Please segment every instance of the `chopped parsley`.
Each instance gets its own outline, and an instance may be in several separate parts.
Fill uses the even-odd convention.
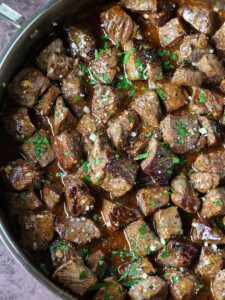
[[[145,137],[150,137],[152,134],[152,132],[149,132],[145,134]]]
[[[78,94],[76,97],[75,95],[75,101],[78,102],[82,99],[81,98]]]
[[[151,200],[150,203],[150,205],[154,207],[155,205],[156,207],[156,201],[155,200]]]
[[[96,49],[95,50],[95,58],[99,59],[100,57],[99,51]]]
[[[93,220],[96,221],[98,220],[98,215],[96,214],[93,215]]]
[[[161,257],[163,258],[167,258],[169,256],[169,252],[170,251],[166,250],[165,251],[161,253]]]
[[[38,160],[42,159],[41,158],[41,155],[47,152],[47,148],[50,143],[49,139],[46,137],[39,135],[37,135],[32,142],[34,147],[35,153]]]
[[[124,55],[123,62],[124,64],[128,64],[127,63],[130,58],[131,54],[132,53],[128,52]]]
[[[126,89],[132,86],[132,82],[127,79],[126,76],[123,76],[121,80],[117,85],[117,89]]]
[[[64,175],[64,173],[62,172],[58,172],[54,175],[57,177],[63,177]]]
[[[222,206],[222,204],[221,200],[216,200],[215,205],[218,207]]]
[[[175,157],[173,159],[173,163],[175,164],[179,164],[180,160],[179,158]]]
[[[160,99],[160,100],[165,101],[164,91],[161,89],[156,89],[156,92],[158,96]]]
[[[206,102],[206,98],[203,96],[199,96],[198,101],[201,103],[205,103]]]
[[[79,279],[82,280],[87,279],[87,275],[85,271],[81,271],[79,275]]]
[[[139,160],[145,159],[149,157],[150,153],[150,151],[149,151],[145,153],[138,154],[136,159]]]
[[[134,89],[130,90],[128,94],[129,97],[133,97],[137,90],[135,87]]]
[[[177,134],[183,137],[185,137],[187,135],[188,131],[187,132],[187,127],[182,121],[178,120],[176,122],[177,128],[178,126],[177,133]]]
[[[18,199],[22,201],[25,201],[26,199],[26,195],[24,193],[20,192],[18,196]]]
[[[61,251],[68,251],[69,249],[69,244],[59,240],[60,241],[58,241],[54,244],[50,246],[50,250],[52,251],[57,249]]]
[[[175,276],[171,276],[173,277],[171,278],[173,283],[175,283],[179,280],[179,276],[177,275],[173,275]]]

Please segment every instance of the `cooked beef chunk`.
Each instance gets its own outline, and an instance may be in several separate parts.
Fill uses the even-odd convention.
[[[125,54],[124,62],[127,76],[128,79],[133,81],[136,80],[144,80],[148,79],[149,81],[154,82],[162,79],[163,74],[162,73],[162,68],[160,60],[157,58],[155,49],[149,44],[137,39],[133,39],[132,41],[128,41],[124,46]]]
[[[176,85],[192,87],[195,86],[201,87],[204,77],[203,78],[203,73],[198,70],[194,69],[195,68],[179,67],[181,68],[177,68],[174,74],[172,79],[172,83]]]
[[[121,149],[124,148],[127,144],[131,136],[132,132],[135,132],[138,126],[139,122],[139,117],[138,115],[135,111],[131,110],[125,110],[119,117],[109,122],[109,126],[108,127],[107,132],[113,143],[116,147]]]
[[[174,18],[166,23],[163,27],[159,28],[159,36],[160,42],[163,47],[170,47],[175,45],[180,42],[186,33],[186,32],[183,25],[179,19],[178,18]]]
[[[172,174],[173,169],[174,167],[173,158],[174,158],[170,151],[165,147],[157,140],[153,137],[149,142],[147,152],[143,154],[145,158],[141,163],[141,167],[144,172],[148,175],[150,176],[154,183],[158,184],[159,185],[163,185],[168,184],[168,182]]]
[[[215,44],[217,51],[220,56],[225,57],[225,47],[224,43],[225,35],[225,21],[219,30],[218,30],[212,38]]]
[[[188,103],[187,95],[184,90],[184,89],[178,86],[173,84],[170,82],[165,82],[161,83],[157,83],[157,87],[156,91],[158,95],[159,98],[162,102],[165,107],[167,113],[170,113],[177,110],[181,108],[186,104]]]
[[[223,111],[223,109],[224,97],[220,94],[214,91],[207,89],[203,89],[195,87],[192,92],[192,99],[193,99],[190,105],[190,108],[193,113],[200,114],[206,114],[210,116],[212,118],[217,120],[221,118]]]
[[[42,203],[37,196],[34,191],[30,190],[32,191],[14,192],[7,192],[6,195],[7,200],[7,204],[9,208],[10,214],[15,215],[19,215],[24,212],[34,210],[38,208],[40,208],[44,205]]]
[[[104,222],[108,228],[112,230],[116,230],[131,222],[132,222],[140,218],[138,211],[128,206],[122,204],[118,204],[105,199],[104,198],[102,205],[101,213],[103,218]]]
[[[8,88],[8,94],[11,99],[16,103],[20,105],[25,106],[29,108],[32,108],[37,100],[45,91],[48,87],[50,82],[49,83],[49,79],[45,76],[38,70],[34,68],[25,68],[20,71],[13,79]]]
[[[65,77],[69,74],[74,70],[76,69],[76,63],[75,59],[62,54],[57,54],[55,53],[51,55],[48,61],[47,72],[47,77],[51,80],[60,80]]]
[[[125,8],[134,12],[143,13],[141,12],[157,11],[158,7],[158,1],[156,0],[149,1],[141,0],[121,0],[120,2],[122,6],[126,7]]]
[[[201,219],[194,219],[192,222],[192,229],[191,234],[192,240],[194,243],[198,243],[219,244],[224,244],[225,242],[225,235],[211,223],[207,223],[207,222]]]
[[[91,60],[94,56],[95,44],[95,39],[90,32],[86,29],[81,28],[74,26],[70,26],[68,29],[68,40],[70,48],[70,51],[73,57],[77,56],[87,61]]]
[[[137,203],[144,215],[147,216],[153,213],[159,208],[168,204],[170,200],[170,196],[166,193],[168,189],[168,187],[147,187],[149,188],[144,188],[138,191],[136,195],[137,201]]]
[[[201,193],[207,193],[210,189],[214,189],[219,185],[220,181],[220,177],[218,174],[206,172],[195,172],[197,173],[192,173],[190,176],[190,180],[192,185],[194,189]]]
[[[53,148],[50,140],[49,135],[46,131],[42,130],[40,130],[40,131],[36,133],[30,138],[23,143],[20,148],[25,157],[33,161],[37,161],[42,168],[46,167],[49,164],[56,158],[56,154],[54,148]]]
[[[220,88],[223,93],[225,93],[225,79],[221,81],[220,84]]]
[[[59,135],[54,137],[53,139],[54,141],[54,145],[57,156],[57,158],[61,167],[66,170],[70,169],[76,165],[80,160],[82,156],[81,144],[80,139],[80,135],[75,132],[75,131],[68,130],[63,132]]]
[[[182,224],[180,216],[178,212],[177,207],[173,206],[170,207],[165,209],[160,209],[158,212],[154,213],[153,217],[155,224],[156,230],[161,239],[169,239],[176,236],[182,235],[183,231],[182,228]]]
[[[214,250],[210,247],[203,247],[201,250],[199,261],[195,269],[196,273],[201,275],[206,281],[208,281],[212,280],[217,273],[223,268],[223,253],[222,251],[218,249]]]
[[[37,165],[33,162],[30,162],[22,159],[18,159],[14,161],[9,163],[4,169],[4,173],[8,182],[13,189],[20,191],[26,189],[38,187],[40,183],[40,170]]]
[[[149,12],[143,14],[143,18],[150,21],[151,24],[157,27],[161,27],[165,25],[169,20],[172,16],[174,8],[174,6],[172,3],[166,2],[159,2],[157,11]]]
[[[92,197],[88,188],[86,184],[82,181],[78,179],[71,184],[67,184],[65,188],[66,204],[66,206],[68,213],[75,217],[79,216],[92,210],[95,201],[94,197]]]
[[[179,52],[178,63],[181,65],[191,64],[194,66],[198,63],[201,58],[206,54],[213,53],[213,50],[214,51],[212,47],[209,43],[209,41],[208,37],[204,34],[199,33],[201,34],[195,34],[185,37],[180,47]]]
[[[109,300],[111,299],[120,300],[124,300],[124,292],[123,288],[117,280],[116,282],[116,278],[113,276],[114,277],[109,277],[104,280],[105,286],[101,287],[95,295],[93,299],[94,300],[105,300],[106,296]]]
[[[50,58],[53,53],[62,54],[66,53],[65,52],[65,49],[61,40],[62,39],[57,38],[49,44],[46,48],[42,50],[36,58],[38,68],[40,68],[42,72],[46,73],[47,71],[48,62]]]
[[[95,85],[94,88],[92,100],[92,112],[95,117],[103,123],[107,123],[110,118],[118,112],[119,104],[119,98],[114,89],[109,86],[103,85]]]
[[[168,289],[166,282],[164,280],[157,276],[151,276],[143,280],[142,280],[134,285],[133,285],[128,293],[132,300],[158,299],[163,300],[167,299]]]
[[[54,112],[53,125],[53,130],[55,135],[57,135],[66,129],[70,128],[71,126],[72,128],[76,121],[76,120],[71,113],[70,110],[66,107],[62,97],[58,97],[56,101]]]
[[[53,278],[67,288],[73,292],[77,294],[82,295],[86,292],[88,288],[95,284],[97,282],[97,278],[96,277],[89,268],[84,265],[79,259],[74,258],[73,260],[70,260],[58,268],[53,275]]]
[[[182,173],[174,179],[171,184],[173,191],[171,198],[175,205],[176,205],[181,208],[185,211],[189,213],[195,213],[199,210],[201,203],[197,193],[195,192],[184,173]]]
[[[117,60],[116,50],[113,48],[114,49],[109,49],[106,51],[100,51],[98,57],[95,57],[95,59],[91,61],[89,71],[89,76],[90,80],[95,82],[96,83],[98,82],[103,84],[110,85],[112,82],[116,74]]]
[[[46,183],[42,191],[42,200],[43,200],[45,204],[48,209],[53,209],[60,201],[62,192],[58,185],[54,184]]]
[[[20,107],[22,108],[15,109],[14,111],[7,113],[2,117],[1,122],[3,122],[4,127],[8,134],[18,141],[22,141],[30,137],[35,131],[35,127],[32,123],[30,119],[28,109],[24,107]]]
[[[202,208],[200,213],[202,217],[207,218],[211,218],[225,213],[225,188],[221,187],[222,188],[218,188],[210,190],[204,197],[203,200]]]
[[[138,166],[134,161],[128,158],[123,154],[119,154],[112,150],[106,145],[105,140],[103,140],[98,136],[97,136],[94,143],[94,146],[89,156],[89,172],[92,183],[96,185],[100,185],[103,189],[109,192],[114,196],[118,197],[123,195],[130,190],[131,190],[135,182],[136,176],[137,176]]]
[[[119,42],[122,46],[128,41],[130,40],[134,37],[137,32],[137,27],[136,25],[128,14],[118,5],[114,5],[106,11],[101,14],[101,18],[102,26],[106,33],[111,39],[115,44]]]
[[[158,237],[156,235],[149,227],[146,222],[140,219],[131,223],[125,227],[125,231],[126,237],[132,251],[133,251],[134,255],[139,257],[147,255],[160,249],[162,246],[160,242]]]
[[[92,220],[90,220],[85,217],[79,217],[75,218],[71,216],[66,216],[63,214],[58,216],[55,229],[62,238],[80,245],[83,245],[92,240],[96,238],[100,238],[101,234],[99,229]]]
[[[22,242],[24,246],[33,250],[36,251],[44,250],[48,246],[49,242],[53,239],[54,233],[53,215],[49,212],[42,212],[38,213],[28,213],[20,216],[20,218],[19,222],[21,226],[21,234]]]
[[[201,283],[196,275],[196,274],[189,270],[178,270],[170,268],[166,270],[165,277],[170,285],[170,290],[173,297],[177,300],[189,300],[194,299],[200,290],[201,289],[200,285]]]
[[[93,253],[89,255],[88,254],[87,264],[88,266],[96,276],[100,279],[102,279],[105,274],[107,266],[105,260],[105,254],[100,250],[98,250]]]
[[[207,139],[207,144],[208,146],[212,146],[218,142],[219,134],[218,128],[218,124],[214,121],[210,120],[206,117],[204,116],[202,116],[198,118],[199,122],[202,127],[200,130],[201,134]]]
[[[159,264],[163,265],[163,267],[184,268],[188,267],[191,263],[193,259],[196,255],[198,250],[189,244],[182,242],[174,240],[172,240],[161,250],[159,252],[156,259]]]
[[[206,54],[199,60],[198,64],[198,68],[205,76],[204,80],[205,84],[220,84],[220,83],[225,77],[225,69],[223,65],[223,61],[218,58],[215,54]]]
[[[160,102],[159,101],[156,92],[153,90],[146,90],[148,91],[141,92],[137,92],[135,95],[134,101],[130,104],[131,109],[135,110],[140,116],[142,120],[148,124],[153,127],[158,127],[159,125],[159,118],[161,114]]]
[[[200,148],[204,147],[206,142],[204,137],[200,135],[199,131],[200,127],[198,121],[195,117],[188,115],[181,116],[167,115],[161,123],[160,126],[162,131],[164,142],[170,144],[172,151],[178,154],[183,154],[188,152],[192,152]]]
[[[219,271],[216,275],[212,283],[211,288],[213,295],[215,300],[224,300],[225,292],[225,269]]]
[[[35,110],[37,110],[41,116],[47,116],[49,115],[51,111],[56,98],[59,96],[60,92],[59,88],[57,86],[53,85],[51,86],[50,86],[46,93],[38,100],[38,102],[35,107]]]
[[[203,33],[207,35],[213,35],[215,31],[215,29],[217,14],[213,11],[210,9],[206,7],[194,5],[185,5],[187,6],[180,7],[178,11],[178,15],[181,17],[189,24],[198,32]]]
[[[126,152],[132,157],[137,157],[139,153],[143,152],[146,147],[151,139],[152,133],[149,129],[148,127],[143,126],[143,122],[140,127],[139,125],[137,132],[133,133],[130,139],[129,138],[129,143],[127,147],[126,148]]]
[[[77,117],[81,117],[83,115],[85,104],[84,93],[82,84],[80,78],[75,75],[74,73],[70,73],[68,76],[62,79],[62,91],[64,95],[65,99],[65,101]]]

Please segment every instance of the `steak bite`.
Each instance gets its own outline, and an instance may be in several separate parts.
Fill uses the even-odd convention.
[[[109,297],[108,299],[122,300],[126,299],[124,297],[124,291],[122,285],[116,280],[115,276],[113,276],[104,279],[105,286],[101,287],[95,295],[93,299],[94,300],[103,300],[107,297]]]
[[[204,137],[199,134],[200,127],[197,119],[193,116],[188,115],[180,116],[175,116],[168,114],[160,124],[161,131],[163,136],[164,142],[168,143],[171,147],[172,151],[178,154],[184,154],[188,152],[192,152],[200,148],[204,147],[206,142]]]
[[[173,188],[173,192],[171,196],[171,200],[175,203],[174,204],[181,208],[185,211],[189,213],[196,213],[200,208],[201,202],[196,192],[192,187],[184,173],[182,173],[174,179],[173,180],[171,184],[172,188]]]
[[[157,11],[154,11],[145,13],[142,15],[145,20],[150,21],[151,24],[157,27],[161,27],[165,25],[171,18],[173,14],[175,6],[175,5],[172,4],[174,3],[166,2],[165,3],[160,1],[158,4],[158,8]]]
[[[194,189],[201,193],[207,193],[209,190],[214,189],[220,184],[220,177],[218,174],[206,172],[195,172],[190,175],[190,181]]]
[[[139,117],[137,113],[135,111],[131,110],[125,110],[119,117],[109,122],[109,126],[108,127],[107,132],[113,143],[117,148],[123,149],[127,144],[131,136],[132,132],[135,132],[138,126],[139,122]]]
[[[225,35],[225,22],[224,22],[220,29],[217,31],[216,32],[214,36],[212,38],[215,44],[217,51],[218,55],[224,57],[225,57],[225,47],[224,43]]]
[[[211,218],[225,213],[225,188],[221,187],[222,188],[218,188],[210,190],[204,197],[203,200],[202,208],[200,213],[203,218]]]
[[[32,123],[29,116],[29,112],[27,108],[23,107],[14,110],[8,113],[4,114],[1,120],[2,123],[3,121],[3,125],[8,134],[17,141],[22,141],[30,137],[35,131],[35,127]]]
[[[33,250],[36,251],[45,250],[48,245],[53,238],[54,236],[54,226],[53,222],[54,222],[52,213],[46,211],[46,212],[35,213],[33,212],[25,214],[20,216],[19,222],[21,226],[21,234],[22,242],[24,246]]]
[[[121,0],[120,3],[123,6],[127,9],[137,13],[150,12],[157,11],[158,7],[158,0],[147,1],[143,0]]]
[[[155,184],[160,185],[164,185],[168,184],[168,182],[172,174],[174,168],[174,164],[173,161],[174,157],[172,153],[163,145],[157,140],[153,137],[150,141],[148,145],[147,152],[142,154],[139,154],[139,158],[140,156],[144,156],[145,158],[141,163],[141,167],[144,172],[151,177],[151,178]]]
[[[106,33],[114,43],[115,44],[119,42],[123,47],[126,42],[127,42],[131,40],[136,35],[137,31],[137,26],[129,15],[118,5],[115,5],[111,7],[106,11],[105,11],[101,14],[101,18],[102,26]]]
[[[200,131],[201,134],[206,138],[207,142],[207,144],[209,147],[215,145],[218,141],[220,135],[219,132],[218,124],[214,121],[210,120],[206,117],[204,116],[200,116],[198,119],[201,126]]]
[[[164,267],[183,268],[185,268],[189,266],[196,255],[198,250],[189,244],[182,242],[174,240],[171,240],[163,249],[159,251],[156,260],[157,262]]]
[[[150,276],[145,279],[139,282],[132,286],[128,293],[131,299],[134,300],[157,299],[164,300],[168,299],[167,298],[168,290],[168,286],[164,280],[157,276]]]
[[[147,216],[153,213],[159,208],[165,206],[169,203],[170,199],[169,195],[166,192],[168,189],[167,185],[166,187],[152,187],[144,188],[138,191],[136,195],[137,201],[137,203],[144,215],[145,216]]]
[[[73,57],[79,57],[87,61],[91,60],[94,56],[95,44],[95,39],[91,33],[86,29],[77,27],[78,26],[70,26],[67,30],[69,46],[70,48],[70,52]]]
[[[55,151],[56,151],[58,161],[62,169],[68,170],[75,166],[80,160],[82,156],[82,150],[81,146],[80,135],[74,131],[72,131],[68,130],[63,132],[59,135],[53,138]]]
[[[206,281],[208,281],[212,280],[219,271],[222,270],[223,266],[223,257],[224,255],[223,250],[216,249],[216,251],[215,251],[210,247],[203,247],[201,250],[199,261],[196,267],[195,266],[195,271],[196,273],[201,275]]]
[[[35,110],[42,116],[48,116],[50,113],[52,109],[54,103],[57,97],[59,96],[60,92],[59,88],[57,86],[53,85],[51,86],[50,86],[44,95],[39,99],[37,104],[35,106]]]
[[[174,74],[172,79],[172,83],[179,86],[183,86],[192,87],[194,86],[201,87],[204,79],[203,73],[193,68],[187,67],[179,67],[181,68],[177,68]]]
[[[15,76],[11,82],[8,87],[8,94],[11,99],[16,103],[23,106],[30,108],[34,107],[35,103],[40,96],[44,94],[45,91],[48,87],[50,83],[48,78],[45,76],[38,70],[34,68],[24,68]]]
[[[179,8],[178,13],[179,16],[183,18],[183,20],[187,22],[189,24],[198,32],[203,33],[207,35],[213,35],[215,31],[215,29],[217,14],[212,10],[208,8],[203,6],[191,5],[186,5],[184,6]]]
[[[52,209],[60,202],[61,198],[62,190],[56,184],[46,183],[42,191],[42,199],[44,202],[47,208],[51,210]]]
[[[158,212],[154,213],[153,217],[156,229],[157,232],[161,239],[169,239],[173,237],[182,235],[183,234],[182,225],[181,219],[177,209],[177,207],[173,206],[170,207],[165,209],[160,209]]]
[[[41,177],[40,170],[36,163],[27,161],[22,159],[18,159],[14,161],[9,163],[4,169],[4,174],[10,186],[14,189],[18,191],[21,191],[25,189],[34,188],[39,186]]]
[[[36,58],[38,68],[41,69],[42,72],[46,74],[47,70],[48,62],[50,58],[53,53],[62,54],[66,53],[65,52],[65,49],[63,43],[61,39],[57,38],[58,39],[53,40],[49,45],[40,52]]]
[[[109,120],[112,117],[118,112],[119,104],[119,98],[114,89],[109,86],[103,85],[97,85],[93,87],[92,106],[92,114],[99,120],[103,123],[106,124]]]
[[[158,237],[156,235],[149,227],[146,222],[140,219],[140,220],[135,221],[126,226],[124,230],[126,237],[127,240],[131,250],[134,254],[135,256],[139,257],[147,255],[160,249],[162,246],[160,242]]]
[[[224,300],[225,290],[225,269],[221,270],[216,274],[216,275],[211,285],[211,290],[215,300]]]
[[[174,18],[167,22],[163,27],[159,28],[159,36],[160,42],[163,47],[171,47],[179,43],[182,39],[186,33],[186,32],[182,23],[178,18]]]

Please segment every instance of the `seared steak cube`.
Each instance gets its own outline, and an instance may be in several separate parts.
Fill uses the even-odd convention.
[[[163,265],[163,267],[168,267],[181,268],[188,267],[197,253],[197,249],[192,246],[189,244],[182,242],[174,240],[172,240],[161,250],[159,252],[156,259],[159,264]]]
[[[192,229],[191,233],[192,241],[195,243],[204,243],[220,245],[225,243],[225,236],[220,230],[215,227],[213,223],[211,223],[207,222],[201,219],[194,219],[192,222]]]
[[[192,173],[190,176],[190,180],[192,185],[194,189],[201,193],[207,193],[209,190],[214,189],[219,185],[220,181],[220,177],[218,174],[206,172],[195,172],[197,173]]]
[[[165,107],[167,113],[170,113],[181,108],[186,104],[188,103],[188,101],[187,96],[182,88],[169,82],[165,82],[163,83],[157,83],[157,87],[156,91],[158,95],[159,98],[162,102]]]
[[[66,202],[66,206],[68,213],[75,217],[88,212],[92,210],[95,201],[94,197],[92,197],[88,188],[86,184],[82,181],[78,179],[77,180],[70,184],[66,184],[65,190]]]
[[[220,56],[225,57],[225,47],[224,43],[225,35],[225,21],[219,30],[218,30],[212,38],[215,44],[217,51]]]
[[[115,92],[110,86],[102,85],[96,85],[95,87],[94,85],[94,90],[92,100],[92,112],[95,117],[103,123],[107,123],[110,118],[118,112],[119,103],[119,99],[117,94]]]
[[[113,276],[114,277],[109,277],[104,280],[105,286],[101,287],[95,295],[93,299],[94,300],[103,300],[107,297],[109,297],[108,299],[124,300],[124,293],[123,288],[119,282],[117,282],[115,277]]]
[[[59,96],[60,92],[59,88],[57,86],[53,85],[51,86],[50,86],[46,93],[38,100],[38,102],[35,107],[35,110],[37,110],[41,116],[47,116],[49,115],[51,111],[56,98]]]
[[[69,74],[74,70],[76,69],[76,66],[75,59],[67,56],[63,54],[58,54],[54,53],[49,57],[47,69],[47,77],[51,80],[60,80],[65,77]]]
[[[130,110],[125,110],[119,117],[109,122],[109,126],[107,130],[107,132],[111,139],[114,145],[118,148],[124,148],[129,140],[130,136],[133,131],[134,133],[138,126],[139,122],[139,118],[138,114],[134,111]]]
[[[223,253],[222,251],[218,249],[214,250],[210,247],[203,247],[201,250],[199,261],[195,269],[196,273],[201,275],[205,280],[209,281],[214,278],[214,277],[223,267]]]
[[[106,11],[101,14],[101,18],[102,26],[106,33],[111,39],[114,43],[115,44],[118,42],[123,46],[126,42],[132,39],[135,35],[137,31],[137,27],[136,25],[128,14],[118,5],[114,5]]]
[[[157,11],[158,5],[158,1],[156,0],[149,1],[141,0],[121,0],[120,2],[122,6],[123,6],[129,10],[140,13],[142,12]]]
[[[160,242],[158,237],[156,235],[149,227],[146,222],[140,219],[131,223],[125,227],[125,234],[131,249],[135,255],[139,257],[147,255],[160,249],[162,246]]]
[[[203,143],[202,137],[205,140],[200,134],[199,130],[200,128],[198,121],[195,117],[188,115],[181,116],[167,115],[164,119],[160,124],[163,136],[164,142],[170,144],[172,151],[178,154],[183,154],[188,152],[192,152],[197,149],[205,146],[206,141]]]
[[[35,251],[43,250],[48,246],[49,242],[53,239],[54,233],[54,224],[53,215],[49,212],[43,212],[39,213],[28,213],[20,216],[21,234],[22,242],[24,246],[31,249]]]
[[[183,38],[186,33],[186,32],[181,22],[178,18],[174,18],[165,24],[163,27],[159,28],[159,37],[161,45],[165,47],[170,47],[175,45]]]
[[[79,134],[73,131],[68,130],[63,132],[59,135],[54,137],[53,139],[54,141],[54,145],[57,156],[57,158],[61,167],[66,170],[70,169],[76,165],[80,160],[82,156],[82,154],[80,138]]]
[[[37,165],[37,164],[22,159],[18,159],[12,162],[11,162],[5,167],[4,172],[7,180],[12,188],[19,191],[33,187],[38,187],[40,183],[40,170]]]
[[[178,236],[182,235],[183,231],[182,228],[182,224],[180,216],[178,212],[177,207],[173,206],[170,207],[165,209],[161,209],[157,212],[155,213],[153,217],[155,224],[156,230],[161,239],[169,239],[172,237]]]
[[[148,147],[147,152],[142,154],[145,158],[141,163],[141,167],[144,172],[148,175],[150,176],[154,183],[158,184],[159,185],[166,185],[171,177],[174,166],[173,159],[174,157],[169,150],[165,147],[157,140],[153,137],[150,141]],[[140,153],[139,156],[141,155]]]
[[[3,115],[1,122],[2,120],[4,127],[8,134],[18,141],[22,141],[28,138],[33,134],[35,130],[35,126],[32,123],[30,119],[28,109],[24,107],[22,107],[10,112]]]
[[[213,295],[215,300],[224,300],[225,290],[225,269],[219,271],[216,275],[212,283],[211,288]]]
[[[86,29],[80,28],[76,26],[70,26],[67,31],[68,33],[68,40],[70,48],[70,51],[73,57],[77,57],[77,56],[85,60],[86,61],[88,61],[93,58],[94,54],[95,46],[95,40],[91,33]]]
[[[183,86],[192,87],[194,86],[201,87],[204,78],[203,73],[198,70],[194,69],[195,68],[179,67],[181,68],[177,68],[173,76],[172,81],[173,84]]]
[[[207,144],[208,146],[212,146],[218,142],[219,134],[218,128],[218,124],[214,121],[210,120],[206,117],[204,116],[200,116],[198,119],[201,126],[202,126],[200,130],[200,131],[202,134],[207,140]]]
[[[212,10],[208,8],[203,6],[191,5],[187,5],[182,7],[178,9],[178,15],[181,17],[189,24],[198,32],[203,33],[207,35],[213,35],[215,31],[215,29],[217,14]]]
[[[153,90],[148,90],[143,92],[137,93],[135,95],[134,101],[130,104],[131,109],[135,110],[140,116],[142,120],[148,124],[153,127],[158,127],[159,123],[159,118],[161,114],[161,110],[160,103],[157,96],[156,92]]]
[[[8,88],[8,94],[11,99],[16,103],[20,105],[25,106],[29,108],[32,108],[37,100],[45,91],[49,85],[49,79],[45,76],[38,70],[34,68],[25,68],[20,71],[13,79]]]
[[[225,213],[225,188],[221,187],[222,188],[218,188],[210,190],[204,197],[203,200],[202,208],[200,213],[202,217],[207,218],[211,218]]]
[[[151,24],[157,27],[161,27],[165,25],[173,15],[174,7],[173,3],[167,2],[159,2],[157,11],[154,11],[145,13],[142,15],[144,19],[149,20]]]
[[[99,53],[99,57],[95,57],[95,59],[91,61],[89,71],[89,76],[90,80],[95,82],[96,83],[98,82],[103,84],[110,85],[112,82],[116,74],[117,62],[117,57],[115,49],[113,48],[114,49],[109,49],[106,51],[100,51]]]
[[[136,300],[155,299],[165,300],[167,299],[168,289],[166,282],[164,280],[157,276],[150,276],[144,280],[142,280],[131,287],[128,294],[132,300]]]
[[[171,184],[173,191],[171,198],[175,205],[176,205],[181,208],[185,211],[189,213],[195,213],[199,210],[201,203],[197,193],[196,192],[192,187],[184,173],[182,173],[174,179],[173,180]]]
[[[147,187],[149,188],[144,188],[138,191],[136,195],[137,201],[137,203],[144,215],[145,216],[147,216],[153,213],[159,208],[163,206],[165,206],[169,203],[170,199],[169,195],[165,192],[168,190],[168,187]]]
[[[97,282],[97,279],[93,272],[80,261],[80,259],[72,259],[74,260],[70,260],[58,268],[53,275],[53,278],[60,283],[65,287],[75,293],[79,295],[83,295],[87,290],[89,288]]]
[[[127,147],[126,148],[126,152],[132,157],[137,157],[139,153],[143,152],[144,150],[148,144],[151,138],[152,132],[151,133],[151,128],[144,126],[146,125],[142,123],[138,128],[138,131],[132,134],[132,136],[129,140],[129,143]]]
[[[46,183],[42,191],[42,200],[43,200],[45,204],[48,209],[53,209],[56,205],[56,204],[60,202],[62,192],[59,187],[55,184],[52,184]]]
[[[65,53],[65,49],[63,45],[63,43],[61,39],[57,38],[49,44],[46,48],[42,50],[36,58],[38,68],[40,68],[42,72],[46,73],[47,71],[48,62],[50,58],[50,56],[54,53],[60,54],[64,54]]]

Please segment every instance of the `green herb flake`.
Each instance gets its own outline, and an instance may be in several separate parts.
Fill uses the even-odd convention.
[[[148,158],[150,154],[150,151],[149,151],[145,153],[138,154],[136,160],[140,160]]]
[[[198,101],[201,103],[205,103],[206,102],[206,98],[203,96],[199,96]]]
[[[128,94],[129,97],[133,97],[135,94],[137,90],[135,87],[134,89],[130,90]]]
[[[149,288],[151,290],[153,290],[154,289],[154,285],[150,285]]]
[[[78,94],[76,97],[75,95],[75,101],[78,102],[82,99],[81,98]]]
[[[174,283],[178,282],[179,278],[179,276],[177,275],[173,275],[175,276],[171,276],[173,277],[171,278],[173,283]]]
[[[68,152],[64,152],[64,156],[66,157],[70,155],[70,153]]]
[[[87,275],[85,271],[81,271],[79,275],[79,279],[82,280],[87,279]]]
[[[188,131],[187,132],[187,127],[182,121],[178,120],[177,122],[176,120],[176,124],[178,128],[177,130],[177,134],[183,137],[185,137],[187,135]]]
[[[64,173],[62,172],[58,172],[54,175],[57,177],[63,177],[64,175]]]
[[[150,137],[152,134],[152,132],[149,132],[145,134],[145,137]]]
[[[172,160],[174,164],[179,164],[180,160],[178,157],[173,157],[173,160]]]
[[[18,199],[21,201],[25,201],[26,199],[26,195],[24,193],[20,192],[18,196]]]
[[[121,80],[117,85],[117,89],[126,89],[132,86],[132,82],[128,80],[124,75]]]
[[[93,220],[96,221],[98,220],[98,215],[96,214],[93,215]]]
[[[117,159],[121,158],[120,157],[120,156],[117,152],[115,155],[116,160]]]
[[[95,58],[99,59],[100,57],[99,51],[96,49],[95,50]]]
[[[158,96],[160,99],[160,100],[165,101],[164,91],[161,89],[156,89],[156,92]]]
[[[127,63],[130,58],[131,54],[132,53],[128,52],[124,55],[123,62],[124,64],[128,64]]]
[[[163,258],[167,258],[169,255],[169,251],[167,250],[163,252],[162,251],[161,257]]]
[[[156,201],[155,200],[151,200],[150,203],[150,205],[154,207],[155,205],[156,207]]]
[[[219,198],[217,201],[216,199],[215,205],[218,207],[222,206],[222,202]]]

